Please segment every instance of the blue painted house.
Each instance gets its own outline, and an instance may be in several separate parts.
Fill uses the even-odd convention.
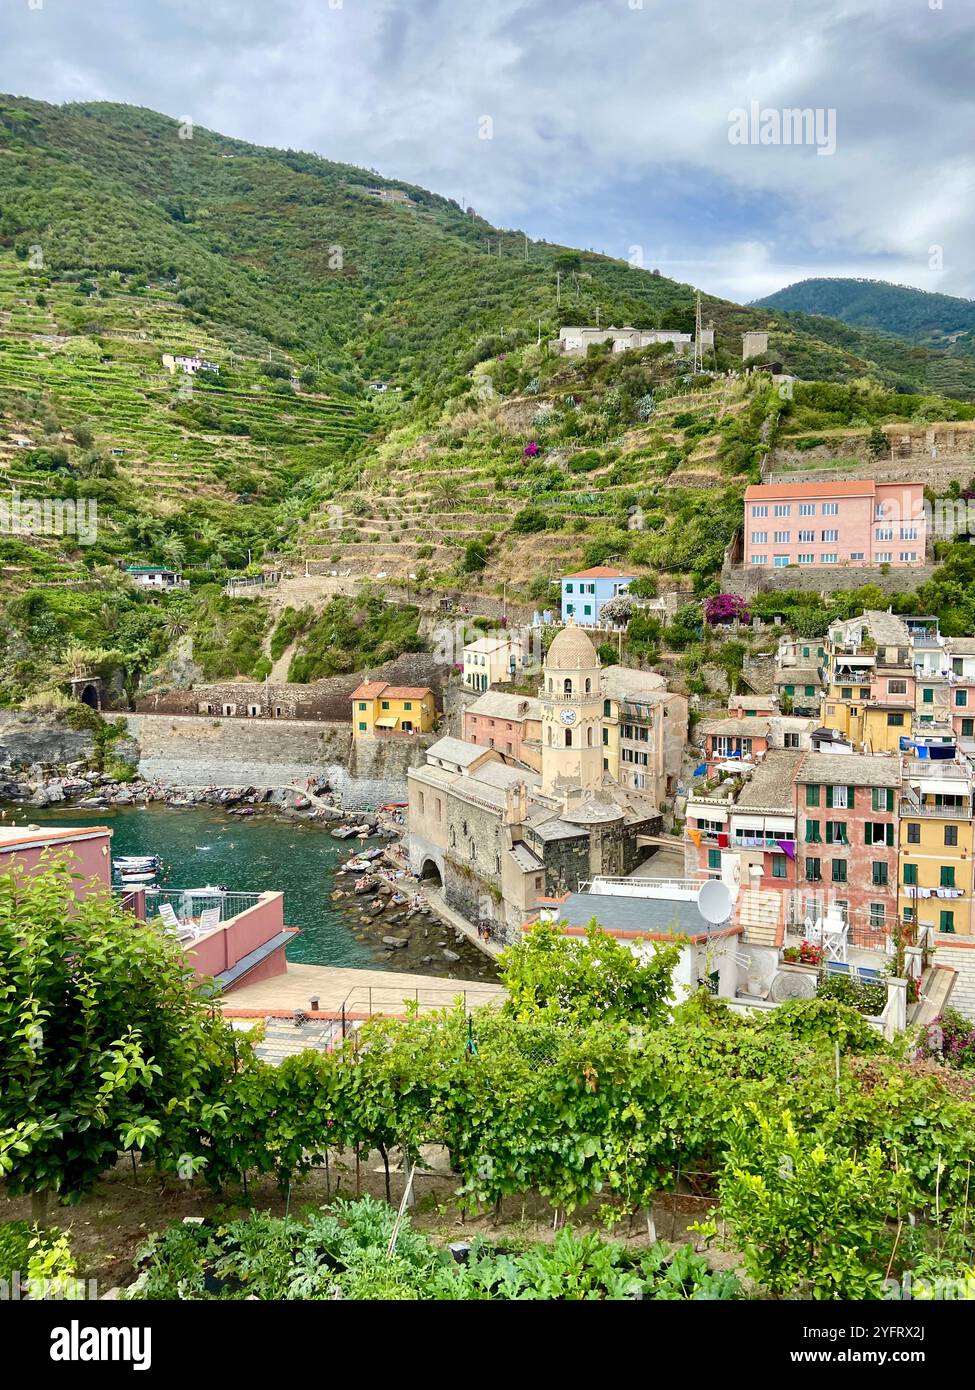
[[[626,590],[635,577],[606,566],[596,566],[581,572],[563,577],[561,581],[562,600],[561,604],[562,618],[566,623],[570,617],[580,626],[591,627],[599,624],[602,605]]]

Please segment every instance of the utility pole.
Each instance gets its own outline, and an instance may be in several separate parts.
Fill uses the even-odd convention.
[[[540,316],[538,319],[538,328],[537,345],[540,346],[541,344],[541,330],[542,320]]]
[[[698,290],[696,298],[696,310],[694,356],[694,369],[696,374],[703,368],[702,335],[701,296]]]

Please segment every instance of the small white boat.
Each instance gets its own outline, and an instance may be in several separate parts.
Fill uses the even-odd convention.
[[[139,870],[159,867],[161,861],[158,855],[152,854],[143,856],[120,856],[113,859],[113,866],[120,871]]]
[[[121,882],[125,885],[138,885],[151,882],[155,879],[156,875],[155,871],[151,870],[143,872],[131,872],[123,871],[120,875]]]

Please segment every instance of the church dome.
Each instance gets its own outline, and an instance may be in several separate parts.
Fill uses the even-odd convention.
[[[584,629],[571,622],[556,635],[546,655],[545,670],[568,671],[584,669],[598,669],[600,665],[599,658],[594,644]]]

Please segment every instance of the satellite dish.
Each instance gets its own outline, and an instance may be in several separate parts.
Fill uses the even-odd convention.
[[[716,925],[725,923],[731,916],[733,905],[731,892],[725,883],[717,879],[706,881],[699,891],[697,898],[697,906],[701,916],[708,922]]]

